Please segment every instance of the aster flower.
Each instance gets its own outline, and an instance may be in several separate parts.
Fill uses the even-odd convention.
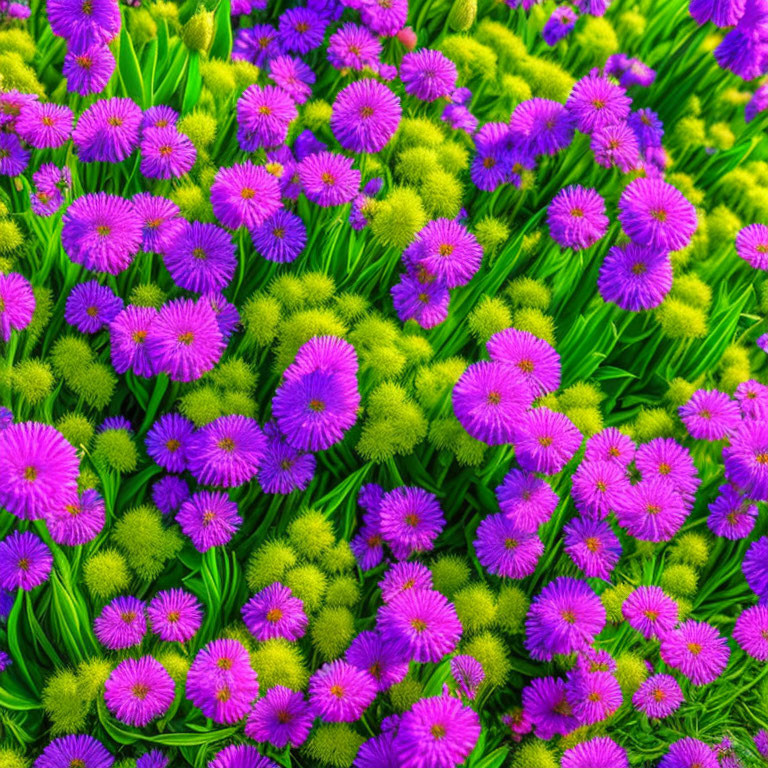
[[[96,161],[114,163],[121,162],[131,155],[138,144],[142,113],[137,104],[128,98],[111,98],[96,101],[81,114],[72,135],[80,162],[91,162]]]
[[[761,224],[752,224],[741,229],[736,236],[735,245],[737,254],[751,266],[756,269],[768,271],[768,226]]]
[[[244,225],[250,228],[259,227],[271,216],[278,212],[281,207],[280,191],[277,179],[262,166],[258,166],[248,161],[219,169],[211,187],[211,202],[214,213],[221,223],[234,230]]]
[[[574,716],[566,694],[566,684],[564,680],[553,677],[539,677],[531,680],[522,690],[523,713],[535,730],[536,737],[547,741],[555,735],[566,735],[577,728],[579,724]]]
[[[264,756],[253,746],[245,744],[227,746],[215,755],[214,759],[209,764],[209,768],[280,768],[275,762]]]
[[[525,533],[516,528],[514,522],[501,513],[490,515],[484,518],[478,527],[474,546],[479,562],[488,572],[501,577],[521,579],[533,573],[544,550],[544,545],[536,533]]]
[[[401,768],[423,768],[428,765],[437,768],[449,768],[463,763],[475,747],[481,732],[480,720],[476,712],[463,704],[459,699],[445,695],[419,699],[400,719],[393,746],[393,750],[397,758],[396,764]]]
[[[768,608],[763,605],[749,606],[737,617],[733,632],[733,637],[745,653],[759,661],[768,661]]]
[[[739,404],[742,414],[745,418],[754,419],[763,419],[768,418],[768,386],[754,380],[747,380],[739,384],[735,391],[734,396]]]
[[[720,27],[731,27],[736,25],[744,13],[746,3],[745,0],[692,0],[689,4],[689,12],[698,25],[702,25],[709,21]]]
[[[731,434],[729,446],[723,449],[723,455],[726,477],[752,498],[756,500],[768,500],[768,420],[746,420]]]
[[[637,168],[640,158],[640,149],[635,133],[625,120],[597,128],[592,135],[590,146],[593,152],[597,164],[607,168],[615,166],[623,173],[627,173]]]
[[[408,9],[408,0],[360,0],[360,13],[363,24],[376,34],[387,37],[395,36],[406,24]]]
[[[598,288],[603,301],[616,303],[620,308],[631,311],[639,311],[653,308],[660,305],[672,286],[672,266],[668,254],[664,251],[628,243],[623,246],[613,246],[608,252],[600,269],[598,280]]]
[[[58,431],[48,424],[33,422],[22,422],[11,425],[0,431],[0,477],[4,478],[0,486],[0,507],[22,519],[37,519],[64,506],[77,491],[77,479],[79,471],[79,462],[75,449]]]
[[[560,384],[561,367],[559,355],[550,344],[527,331],[510,328],[494,333],[485,344],[491,360],[516,368],[530,384],[537,394],[544,394],[557,390]]]
[[[575,26],[577,14],[571,7],[563,5],[554,9],[544,25],[542,29],[542,36],[547,45],[551,47],[564,38],[568,36]]]
[[[143,129],[140,147],[141,155],[140,171],[145,178],[160,179],[168,179],[181,177],[190,171],[194,165],[197,155],[195,147],[187,136],[177,130],[175,126]]]
[[[15,128],[18,136],[28,144],[37,149],[56,148],[61,146],[68,141],[72,130],[73,118],[72,110],[66,106],[49,102],[31,101],[22,108],[16,121]]]
[[[294,100],[298,104],[304,104],[312,94],[312,86],[315,82],[316,78],[313,70],[299,58],[283,55],[273,58],[269,63],[269,77],[276,85],[284,89]]]
[[[343,148],[356,152],[369,153],[379,152],[385,147],[396,131],[401,117],[400,99],[385,85],[373,79],[364,79],[351,83],[341,90],[334,101],[330,124],[332,132]]]
[[[23,148],[17,135],[10,133],[0,133],[0,175],[9,176],[16,176],[22,173],[26,168],[29,161],[29,152]]]
[[[12,330],[22,330],[28,326],[32,319],[35,308],[35,299],[32,287],[27,279],[20,274],[13,272],[5,274],[0,273],[0,335],[5,343],[10,340]]]
[[[389,647],[377,631],[363,631],[358,634],[352,642],[346,652],[345,658],[348,663],[359,669],[367,671],[375,680],[378,692],[388,690],[391,686],[402,681],[406,677],[409,667],[408,660],[400,653],[400,649]],[[430,583],[426,588],[432,588]]]
[[[256,673],[251,666],[249,654],[245,647],[238,641],[231,639],[218,639],[207,644],[200,650],[189,668],[186,680],[186,695],[191,702],[202,711],[203,715],[217,723],[234,724],[245,717],[258,693],[259,688]]]
[[[440,505],[435,496],[421,488],[403,486],[386,493],[381,502],[379,514],[381,536],[398,559],[403,560],[416,552],[429,551],[433,549],[435,539],[443,529],[445,521]]]
[[[57,36],[65,38],[69,47],[79,53],[95,42],[106,43],[115,38],[120,30],[121,18],[118,5],[112,0],[93,0],[88,3],[76,2],[72,0],[52,0],[47,5],[47,13],[52,32]]]
[[[549,474],[555,474],[561,471],[572,459],[582,442],[582,435],[569,419],[563,414],[541,407],[530,410],[523,415],[517,428],[516,439],[516,458],[522,469]]]
[[[176,513],[184,501],[189,498],[190,492],[186,481],[181,477],[174,475],[166,475],[153,485],[152,490],[152,497],[154,505],[164,514]]]
[[[566,750],[563,755],[561,763],[561,768],[629,768],[629,762],[625,750],[609,737],[597,737],[586,741],[582,742]]]
[[[174,381],[193,381],[212,369],[219,360],[225,345],[214,313],[208,302],[185,299],[176,299],[165,304],[158,312],[151,324],[146,339],[146,351],[155,371],[165,373]]]
[[[739,25],[727,33],[714,51],[714,55],[720,67],[730,71],[745,80],[752,80],[760,76],[764,73],[768,56],[764,36],[751,34],[743,29]]]
[[[53,562],[53,558],[49,548],[44,542],[31,532],[14,530],[0,542],[0,587],[7,590],[21,589],[25,591],[29,591],[46,581],[49,577]]]
[[[133,596],[120,596],[111,601],[94,621],[94,632],[100,643],[110,650],[117,650],[127,648],[141,644],[147,631],[147,626],[144,602]]]
[[[467,230],[464,225],[455,220],[442,218],[431,221],[419,231],[415,243],[408,249],[406,264],[413,272],[421,269],[427,274],[443,280],[448,288],[455,288],[468,283],[478,270],[482,261],[483,251],[475,236]]]
[[[675,187],[659,178],[641,178],[634,180],[626,187],[619,201],[619,219],[625,231],[634,243],[656,249],[671,251],[678,250],[688,245],[697,227],[697,216],[693,205]]]
[[[184,417],[176,413],[165,413],[152,426],[148,432],[145,441],[148,455],[160,466],[172,472],[182,472],[186,467],[186,460],[185,455],[186,447],[194,431],[194,424]]]
[[[330,36],[326,50],[326,55],[329,62],[333,67],[340,70],[350,69],[361,71],[366,68],[373,68],[378,62],[382,47],[378,37],[374,35],[366,28],[353,23],[345,23]]]
[[[618,80],[621,87],[628,88],[634,85],[647,88],[655,81],[656,73],[653,69],[637,58],[631,58],[627,67]]]
[[[284,381],[296,381],[311,373],[339,374],[345,376],[355,376],[358,369],[357,355],[354,346],[338,336],[328,335],[324,336],[314,336],[302,345],[299,349],[294,360],[284,372]]]
[[[303,191],[310,201],[324,207],[340,205],[351,201],[358,192],[361,176],[360,171],[352,168],[352,159],[339,154],[323,151],[311,155],[303,159],[298,166],[298,171]]]
[[[672,487],[671,483],[659,478],[650,478],[630,487],[617,503],[615,512],[618,522],[630,535],[642,540],[657,542],[670,540],[678,531],[687,517],[689,510],[682,495]]]
[[[481,685],[485,679],[485,674],[481,663],[473,657],[468,655],[458,655],[451,659],[450,665],[451,673],[457,684],[459,690],[470,700],[474,700]]]
[[[384,643],[393,648],[402,648],[412,660],[419,662],[438,662],[447,654],[454,650],[461,636],[462,628],[454,608],[443,595],[435,591],[420,589],[407,590],[396,596],[387,604],[378,609],[377,628]]]
[[[480,361],[469,365],[457,382],[453,390],[452,400],[454,413],[466,431],[474,438],[492,445],[514,442],[519,433],[519,427],[527,408],[531,405],[533,394],[527,380],[515,369],[498,362]]]
[[[554,654],[565,654],[587,649],[605,626],[605,612],[601,602],[586,582],[574,578],[560,577],[547,584],[533,600],[526,621],[526,636],[525,645],[532,658],[545,661],[551,660]]]
[[[263,87],[254,84],[247,87],[237,103],[238,138],[241,149],[245,152],[252,152],[262,147],[277,147],[285,142],[289,125],[298,115],[294,99],[280,87],[268,85]]]
[[[614,462],[623,467],[629,466],[634,457],[636,447],[632,439],[615,427],[609,427],[589,437],[586,442],[584,459],[589,462],[601,461]]]
[[[74,285],[67,299],[65,309],[65,319],[68,324],[73,326],[83,333],[96,333],[111,322],[123,308],[122,299],[115,295],[109,286],[103,286],[94,280]]]
[[[450,293],[443,280],[437,278],[421,281],[419,277],[406,272],[400,276],[400,281],[391,288],[393,304],[400,320],[404,322],[413,319],[422,327],[426,329],[432,328],[444,321],[448,314],[448,307],[450,299]]]
[[[154,196],[147,192],[136,194],[132,199],[134,209],[141,223],[142,231],[141,250],[151,253],[164,253],[170,245],[186,227],[187,223],[181,216],[178,206],[167,198]]]
[[[56,190],[37,189],[35,192],[30,192],[30,207],[36,215],[46,217],[51,216],[59,210],[64,200],[64,196],[60,191]]]
[[[400,77],[406,93],[423,101],[432,102],[440,98],[447,98],[456,87],[457,72],[456,65],[440,51],[428,49],[422,49],[414,52],[407,53],[403,56],[400,67]]]
[[[634,707],[645,714],[650,718],[658,719],[668,717],[677,710],[684,701],[683,693],[675,678],[667,674],[655,674],[643,681],[632,697],[632,702]]]
[[[718,632],[716,628],[704,622],[687,620],[676,629],[671,630],[661,638],[660,654],[663,661],[668,665],[678,670],[695,685],[705,685],[715,681],[726,668],[730,652],[727,642]]]
[[[311,676],[309,683],[309,696],[310,706],[325,722],[353,722],[359,719],[364,711],[373,702],[377,692],[375,681],[371,674],[339,659],[324,665]]]
[[[454,130],[463,130],[469,135],[473,134],[477,128],[478,124],[477,118],[471,113],[467,107],[450,103],[446,104],[441,115],[441,120],[447,123]]]
[[[480,145],[478,138],[489,124],[485,124],[475,136],[477,152],[473,159],[470,169],[471,180],[476,187],[483,191],[495,191],[501,184],[509,182],[513,164],[513,156],[501,143],[491,142]],[[524,166],[533,168],[534,161],[530,160]],[[506,133],[509,127],[505,126]]]
[[[552,156],[572,143],[575,127],[575,121],[570,112],[564,105],[552,100],[537,97],[522,102],[515,107],[509,122],[511,134],[518,146],[529,155],[547,154]]]
[[[246,60],[263,69],[269,60],[281,54],[281,46],[278,37],[278,31],[272,26],[268,24],[257,24],[251,27],[241,27],[234,32],[232,55],[233,60]]]
[[[22,108],[27,104],[38,99],[38,94],[23,93],[14,88],[6,91],[0,92],[0,125],[7,126],[7,130],[12,130]]]
[[[563,527],[565,550],[577,567],[581,569],[587,577],[608,580],[621,555],[622,548],[618,538],[608,524],[604,521],[575,518]]]
[[[266,447],[266,440],[257,422],[253,419],[238,414],[221,417],[206,425],[196,432],[187,450],[188,469],[199,483],[231,487],[242,485],[255,476]]]
[[[311,728],[313,717],[309,707],[302,693],[293,691],[286,687],[278,685],[268,690],[264,697],[255,702],[245,725],[245,735],[258,742],[268,742],[280,750],[289,744],[296,749],[305,742]]]
[[[610,716],[621,706],[623,697],[620,685],[611,672],[603,671],[585,673],[577,668],[568,674],[566,685],[566,697],[575,716],[581,725],[589,725],[601,722]]]
[[[60,507],[48,510],[45,515],[46,526],[52,538],[56,543],[71,546],[81,545],[92,541],[103,529],[105,521],[105,504],[101,496],[94,489],[86,489],[78,496],[74,493],[65,505]]]
[[[114,762],[114,758],[103,745],[100,741],[87,734],[72,734],[53,739],[43,750],[39,757],[35,760],[34,768],[62,768],[66,766],[83,766],[87,768],[111,768]]]
[[[144,111],[141,126],[142,132],[148,129],[155,128],[175,127],[179,118],[179,114],[172,108],[166,105],[156,105],[150,107]]]
[[[237,504],[228,497],[226,493],[210,491],[198,491],[183,503],[176,517],[176,521],[180,526],[183,533],[189,537],[198,551],[204,552],[215,546],[222,546],[228,543],[239,528],[243,520],[238,513]]]
[[[658,764],[658,768],[719,768],[719,763],[714,750],[704,742],[690,737],[686,737],[671,744],[667,753],[663,756]]]
[[[748,123],[755,119],[757,115],[768,109],[768,86],[763,84],[755,90],[750,100],[745,107],[744,117],[746,122]]]
[[[578,185],[571,185],[559,191],[548,207],[548,224],[552,238],[563,247],[578,250],[590,247],[604,236],[610,221],[605,214],[605,204],[603,198],[593,189],[587,189]]]
[[[604,461],[583,461],[572,476],[572,487],[571,494],[575,505],[580,514],[591,519],[600,520],[606,517],[616,506],[630,488],[630,484],[624,468],[618,462]]]
[[[731,484],[727,483],[718,488],[718,497],[708,506],[709,512],[707,525],[714,534],[731,540],[745,539],[752,531],[758,516],[757,505],[743,495]]]
[[[74,200],[63,216],[61,238],[64,249],[71,260],[91,270],[115,275],[129,268],[142,243],[142,224],[131,202],[120,197],[101,192],[84,195]]]
[[[255,249],[261,256],[270,261],[281,263],[293,262],[304,249],[307,240],[306,228],[302,219],[295,213],[286,209],[280,209],[269,217],[259,226],[250,230],[251,238]]]
[[[292,641],[297,640],[305,634],[308,619],[303,609],[303,602],[292,594],[291,590],[279,583],[274,583],[254,595],[242,608],[243,619],[246,627],[257,640],[262,641],[278,637]]]
[[[661,143],[664,132],[663,124],[656,113],[649,109],[645,108],[631,113],[627,120],[627,122],[635,133],[642,152],[650,148],[656,148],[661,147]]]
[[[84,96],[101,93],[107,85],[115,69],[116,63],[113,55],[108,46],[102,43],[96,43],[79,52],[68,50],[64,57],[62,72],[67,81],[67,90]]]
[[[297,490],[305,490],[314,476],[316,463],[315,458],[312,454],[299,451],[288,444],[275,428],[275,435],[269,439],[265,453],[261,461],[258,472],[258,480],[264,493],[274,493],[287,494]]]
[[[279,39],[284,50],[302,55],[308,53],[322,44],[327,23],[318,13],[307,7],[289,8],[282,13],[279,20]]]
[[[743,560],[742,569],[747,583],[763,604],[768,602],[768,537],[764,536],[750,544]]]
[[[354,760],[353,768],[397,768],[396,756],[394,752],[394,746],[396,735],[395,730],[384,731],[378,736],[370,738],[361,745]]]
[[[558,504],[558,497],[546,481],[529,472],[513,468],[505,477],[501,485],[496,488],[495,492],[501,510],[514,525],[517,530],[523,533],[535,533],[540,526],[548,521]]]
[[[768,731],[761,729],[754,735],[754,744],[760,755],[764,758],[768,755]]]
[[[590,74],[576,81],[566,102],[566,107],[575,120],[577,129],[584,133],[590,133],[625,120],[630,113],[631,101],[622,87],[616,85],[594,69]]]
[[[174,699],[175,687],[173,680],[163,666],[151,656],[144,656],[137,659],[129,658],[119,663],[106,680],[104,697],[108,709],[122,723],[136,727],[143,727],[154,719],[163,715],[168,711]]]
[[[397,595],[404,591],[411,589],[433,589],[431,571],[423,563],[402,561],[394,563],[389,567],[378,585],[382,592],[382,601],[387,604]],[[406,491],[415,489],[405,489]],[[397,500],[402,501],[402,498]]]
[[[350,542],[350,547],[361,570],[366,571],[373,569],[382,562],[384,553],[383,546],[383,539],[378,529],[369,526],[365,526],[360,529],[358,533]]]
[[[664,480],[688,502],[692,500],[700,482],[697,476],[697,470],[689,450],[670,438],[656,438],[638,447],[635,459],[636,466],[644,480],[653,478]]]
[[[708,390],[698,389],[691,397],[687,403],[678,409],[682,421],[691,436],[695,439],[713,441],[726,438],[730,432],[740,424],[741,416],[738,404],[725,393],[717,390]]]
[[[130,305],[120,312],[109,325],[112,364],[116,372],[120,374],[130,369],[138,376],[149,377],[155,374],[154,365],[148,354],[146,342],[150,329],[158,314],[157,310],[153,307],[146,307]]]
[[[622,606],[622,613],[628,624],[643,635],[647,640],[654,637],[663,638],[674,628],[678,620],[678,607],[675,601],[664,593],[660,587],[654,586],[639,586],[627,597]]]
[[[136,768],[167,768],[169,761],[168,757],[159,750],[150,750],[139,757],[136,761]]]
[[[158,592],[148,604],[147,612],[152,632],[160,637],[164,642],[185,642],[193,637],[200,627],[202,620],[202,610],[199,602],[194,595],[179,588],[175,588]]]

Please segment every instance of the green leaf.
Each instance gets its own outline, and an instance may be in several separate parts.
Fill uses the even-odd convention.
[[[124,20],[121,30],[118,61],[118,68],[125,94],[144,107],[148,106],[145,96],[141,71],[137,57]]]
[[[231,4],[230,0],[221,0],[214,14],[214,23],[215,27],[213,40],[210,51],[211,58],[217,58],[225,60],[229,60],[231,55],[233,38],[232,33],[232,22],[230,14],[231,8]]]
[[[202,80],[200,74],[200,54],[196,52],[191,52],[189,60],[189,64],[187,72],[187,80],[182,103],[182,113],[188,113],[193,109],[199,98],[202,87]]]

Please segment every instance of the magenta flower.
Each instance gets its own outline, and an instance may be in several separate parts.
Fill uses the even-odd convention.
[[[480,564],[493,574],[501,577],[521,579],[533,573],[544,550],[544,546],[537,533],[525,533],[516,528],[514,522],[501,513],[489,515],[483,519],[477,529],[474,547]]]
[[[104,526],[105,520],[105,504],[101,496],[94,489],[86,489],[78,496],[74,494],[64,506],[48,510],[45,514],[46,525],[53,540],[60,544],[74,546],[90,542],[100,533]]]
[[[174,238],[166,243],[163,253],[163,261],[174,282],[181,288],[198,293],[218,292],[226,288],[234,276],[238,264],[236,247],[229,233],[215,224],[194,221],[184,223]]]
[[[312,725],[313,717],[309,707],[302,693],[293,691],[286,687],[278,685],[268,690],[264,697],[255,702],[247,720],[244,731],[246,736],[260,742],[267,742],[280,749],[290,745],[295,748],[300,747],[306,740]]]
[[[432,102],[440,98],[447,98],[456,87],[457,73],[456,65],[440,51],[428,49],[421,49],[416,51],[407,53],[403,56],[400,67],[400,77],[406,93],[423,101]]]
[[[629,243],[623,246],[615,246],[610,249],[601,267],[598,280],[598,289],[604,301],[614,303],[623,309],[633,311],[650,309],[659,305],[672,287],[672,264],[666,252]]]
[[[576,471],[572,476],[572,487],[571,494],[577,509],[582,516],[597,520],[604,519],[610,512],[615,510],[631,487],[624,467],[615,461],[590,461],[586,460],[581,463]]]
[[[525,154],[533,156],[541,154],[553,155],[571,144],[574,135],[575,119],[562,103],[537,97],[522,102],[516,106],[510,118],[509,127],[512,136],[517,145]]]
[[[393,136],[399,124],[402,111],[399,98],[385,85],[373,79],[364,79],[350,83],[339,92],[334,102],[330,124],[332,132],[343,148],[354,152],[373,153],[381,151]]]
[[[726,438],[730,432],[740,424],[741,416],[738,404],[725,393],[717,390],[708,390],[698,389],[691,397],[689,401],[678,409],[682,421],[692,438],[714,441]]]
[[[399,282],[392,287],[391,292],[395,309],[401,321],[414,320],[423,328],[430,329],[441,323],[447,318],[450,293],[444,282],[438,278],[427,279],[423,281],[417,276],[412,275],[407,272],[401,275]]]
[[[285,142],[289,125],[298,115],[294,99],[280,87],[268,85],[262,87],[254,84],[247,87],[237,103],[238,139],[241,149],[245,152],[253,152],[262,147],[266,148],[277,147]]]
[[[178,235],[185,229],[187,222],[180,215],[180,211],[177,205],[167,198],[154,196],[147,192],[136,194],[132,199],[133,204],[142,226],[142,239],[141,250],[151,253],[163,254]]]
[[[173,588],[156,593],[150,602],[147,609],[147,614],[153,632],[166,642],[185,642],[194,637],[202,622],[202,610],[199,602],[194,595],[179,588]]]
[[[84,96],[101,93],[108,83],[115,69],[116,63],[113,55],[108,46],[102,43],[96,43],[79,53],[69,49],[64,57],[62,72],[67,81],[67,90]]]
[[[378,37],[362,26],[347,22],[332,34],[329,39],[326,53],[329,63],[335,68],[341,70],[350,69],[361,71],[367,67],[372,69],[378,62],[382,47]]]
[[[738,491],[733,485],[726,483],[718,488],[718,496],[709,506],[708,526],[715,535],[734,540],[746,538],[753,530],[758,514],[757,505]]]
[[[563,247],[581,250],[589,247],[601,239],[606,232],[609,222],[608,218],[605,214],[605,204],[603,198],[593,189],[588,189],[575,184],[560,190],[553,199],[548,208],[548,224],[552,238]]]
[[[251,228],[258,227],[281,208],[281,198],[278,180],[262,166],[258,166],[248,161],[231,166],[219,168],[211,188],[211,203],[215,215],[224,226],[234,229],[244,226]]]
[[[212,547],[226,545],[241,526],[242,519],[238,513],[237,504],[223,492],[199,491],[183,502],[176,516],[176,522],[180,525],[182,532],[190,538],[198,551],[204,552]]]
[[[250,230],[251,238],[255,249],[262,257],[270,261],[281,263],[293,262],[303,251],[307,241],[306,228],[302,219],[296,214],[286,209],[281,209],[267,218],[260,226]]]
[[[632,697],[632,703],[634,707],[651,718],[659,719],[667,717],[674,713],[685,700],[681,689],[675,678],[667,674],[655,674],[643,681]]]
[[[147,377],[155,375],[154,365],[148,354],[146,342],[151,328],[158,314],[157,310],[153,307],[146,307],[130,305],[121,311],[109,325],[112,364],[117,373],[124,373],[130,369],[138,376]]]
[[[523,718],[529,720],[534,729],[537,737],[547,741],[556,735],[566,735],[577,728],[579,724],[574,716],[566,694],[566,684],[564,680],[553,677],[538,677],[533,679],[522,689]],[[522,734],[526,731],[521,729]]]
[[[117,650],[127,648],[141,644],[147,631],[147,625],[144,602],[133,596],[120,596],[111,601],[94,621],[94,632],[98,640],[107,648],[111,650]]]
[[[619,523],[630,535],[642,540],[657,542],[670,540],[682,526],[690,511],[680,493],[673,488],[669,482],[658,478],[650,478],[630,487],[617,503],[616,516]]]
[[[569,463],[581,445],[582,435],[569,419],[563,414],[539,406],[527,412],[522,418],[517,428],[516,439],[516,458],[521,467],[525,470],[547,474],[557,474]]]
[[[609,737],[596,737],[565,750],[561,762],[561,768],[629,768],[629,762],[625,750]]]
[[[179,132],[176,127],[170,125],[165,127],[147,128],[143,131],[140,147],[141,155],[140,171],[145,178],[158,179],[168,179],[181,177],[189,172],[195,164],[197,155],[195,147],[187,136]]]
[[[73,117],[72,111],[69,107],[49,102],[32,101],[22,108],[15,125],[18,136],[28,144],[37,149],[56,148],[67,142],[72,131]]]
[[[66,766],[86,766],[86,768],[111,768],[114,762],[114,758],[107,750],[100,741],[89,735],[83,734],[71,734],[54,739],[45,747],[39,757],[35,760],[34,768],[62,768]]]
[[[397,648],[393,648],[384,642],[381,635],[376,631],[363,631],[358,634],[352,642],[346,652],[345,658],[348,663],[359,669],[367,671],[375,680],[378,691],[385,691],[393,685],[402,681],[408,673],[409,665],[407,658]]]
[[[32,319],[35,308],[35,299],[32,287],[27,279],[20,274],[13,272],[0,274],[0,336],[6,343],[10,340],[12,330],[22,330],[28,326]]]
[[[635,132],[626,121],[622,121],[597,128],[592,135],[590,146],[593,152],[597,164],[607,168],[615,166],[624,173],[628,173],[638,167],[640,160],[640,149]]]
[[[548,342],[535,336],[530,332],[513,328],[508,328],[491,335],[486,345],[491,360],[516,368],[530,384],[537,395],[555,391],[560,386],[561,368],[560,357],[556,351]]]
[[[53,562],[53,557],[50,550],[46,544],[34,534],[28,531],[22,532],[15,530],[0,542],[0,588],[11,591],[18,589],[26,591],[33,589],[48,580]]]
[[[352,168],[352,159],[336,153],[321,151],[305,157],[298,165],[298,172],[302,188],[308,200],[322,207],[328,207],[345,204],[353,199],[359,190],[361,175],[359,170]]]
[[[647,639],[655,637],[661,639],[674,629],[678,620],[678,607],[675,601],[664,593],[660,587],[654,586],[640,586],[629,595],[622,605],[622,613],[628,624],[643,635]]]
[[[409,589],[433,589],[431,570],[419,562],[410,562],[402,561],[391,564],[378,584],[382,594],[382,601],[387,604],[397,595]]]
[[[621,555],[622,549],[618,538],[608,523],[600,520],[592,520],[581,518],[574,518],[563,527],[565,551],[573,561],[576,566],[582,570],[587,577],[610,580],[610,576]]]
[[[719,768],[720,764],[712,747],[702,741],[689,737],[685,737],[671,744],[667,752],[658,763],[658,768],[705,768]]]
[[[123,300],[115,295],[109,286],[102,286],[96,281],[88,281],[75,285],[67,298],[64,316],[66,322],[83,333],[96,333],[111,322],[123,308]]]
[[[353,722],[358,720],[376,696],[377,690],[376,684],[371,674],[339,659],[324,665],[311,676],[309,683],[309,702],[315,713],[325,722]]]
[[[683,674],[695,685],[705,685],[715,681],[726,668],[730,654],[730,650],[726,641],[718,632],[716,628],[704,622],[689,620],[664,635],[661,639],[660,653],[663,661]]]
[[[303,602],[292,594],[290,589],[278,583],[274,583],[254,595],[242,608],[243,619],[246,627],[257,640],[262,641],[279,637],[294,642],[305,635],[308,620],[303,608]]]
[[[751,543],[745,555],[742,564],[742,570],[748,585],[758,597],[762,603],[768,602],[768,537],[764,536]]]
[[[631,101],[624,90],[594,70],[589,74],[577,80],[566,102],[566,107],[576,121],[576,126],[579,131],[587,134],[623,121],[629,116]]]
[[[620,685],[612,673],[607,671],[584,672],[577,667],[569,672],[566,684],[566,697],[577,720],[583,725],[589,725],[601,722],[612,715],[621,705],[623,698]]]
[[[443,514],[436,497],[422,488],[414,487],[399,487],[383,496],[379,512],[381,536],[390,547],[397,558],[403,560],[416,552],[430,551],[433,547],[435,539],[443,529],[445,522]]]
[[[726,478],[755,500],[762,501],[768,500],[768,420],[746,420],[731,434],[729,446],[723,449],[723,455]]]
[[[104,698],[108,709],[122,723],[136,727],[143,727],[156,718],[165,714],[172,704],[175,693],[175,683],[163,666],[151,656],[143,656],[137,659],[128,658],[118,664],[106,681]]]
[[[80,162],[97,162],[118,163],[128,158],[138,146],[142,112],[139,106],[129,98],[110,98],[96,101],[81,114],[72,135]],[[102,3],[109,0],[96,0]]]
[[[524,533],[535,533],[538,528],[549,520],[558,503],[558,497],[546,481],[529,472],[513,468],[505,477],[502,483],[495,491],[501,511],[507,516],[517,530]]]

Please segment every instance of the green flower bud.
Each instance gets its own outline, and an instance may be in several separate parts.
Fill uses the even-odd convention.
[[[130,580],[127,562],[121,553],[113,549],[103,549],[88,558],[85,562],[83,572],[84,580],[89,591],[93,597],[105,601],[127,589]]]
[[[181,38],[185,45],[192,51],[203,53],[207,52],[212,42],[214,30],[214,20],[213,13],[201,9],[187,21],[182,28],[181,33]]]
[[[454,0],[448,15],[448,26],[453,30],[457,32],[466,32],[471,28],[475,21],[477,14],[477,0]]]

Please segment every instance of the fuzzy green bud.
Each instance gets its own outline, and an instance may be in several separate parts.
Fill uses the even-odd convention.
[[[312,730],[308,739],[302,749],[311,759],[322,765],[334,768],[351,768],[360,747],[366,739],[345,723],[321,723]]]
[[[465,633],[471,633],[490,628],[495,623],[497,610],[495,596],[485,584],[479,583],[474,583],[466,586],[456,592],[453,597],[453,603]]]
[[[331,548],[335,542],[335,538],[332,525],[321,512],[311,509],[304,512],[290,523],[288,527],[288,540],[296,552],[311,560],[317,560]]]
[[[103,549],[88,558],[85,562],[83,572],[84,579],[90,593],[94,597],[105,601],[121,592],[128,587],[130,579],[126,558],[119,552],[113,549]]]
[[[426,223],[426,215],[421,199],[416,191],[408,187],[397,187],[392,189],[386,199],[381,202],[377,209],[376,214],[371,224],[372,231],[378,242],[383,246],[402,250],[409,244],[415,235]]]
[[[458,32],[466,32],[471,28],[475,21],[477,14],[477,0],[454,0],[448,15],[447,22],[451,30]]]
[[[666,299],[655,313],[661,327],[662,335],[675,340],[702,338],[707,334],[707,317],[705,312],[700,309],[690,306],[679,300],[670,297]]]
[[[181,33],[181,38],[185,45],[192,51],[203,53],[207,52],[212,42],[214,30],[214,20],[213,13],[201,9],[190,18],[182,28]]]
[[[496,635],[489,632],[485,632],[474,636],[462,643],[461,652],[472,656],[480,662],[486,675],[486,683],[492,687],[502,686],[508,680],[511,669],[508,649],[502,639]]]
[[[310,629],[310,636],[313,646],[324,660],[329,661],[340,656],[348,646],[354,636],[354,618],[351,612],[345,607],[341,606],[336,607],[326,606],[321,609],[313,620]]]
[[[94,428],[90,421],[84,416],[78,413],[70,413],[61,417],[56,424],[56,428],[75,448],[88,447],[94,435]]]
[[[93,456],[96,462],[121,474],[132,472],[136,468],[138,460],[137,450],[129,432],[124,429],[109,429],[99,434],[95,437]]]
[[[250,591],[257,592],[275,582],[281,581],[286,571],[297,563],[296,553],[286,541],[278,539],[264,542],[250,555],[246,568],[246,580]]]
[[[303,601],[305,610],[309,613],[317,611],[322,604],[327,587],[327,576],[317,567],[310,564],[294,566],[284,574],[284,583],[293,593],[297,597]]]
[[[42,702],[43,708],[51,723],[51,731],[53,735],[78,732],[84,728],[88,706],[79,693],[77,676],[70,669],[61,669],[48,678],[42,692]]]
[[[217,390],[209,386],[203,386],[189,392],[181,397],[179,404],[179,412],[192,421],[198,427],[204,426],[223,414],[220,395]]]
[[[178,554],[183,544],[182,537],[177,530],[163,528],[161,513],[152,507],[142,506],[128,511],[115,523],[112,536],[113,540],[123,551],[132,570],[144,581],[153,581],[163,570],[167,562]]]
[[[448,600],[452,600],[455,594],[470,580],[470,568],[466,559],[453,555],[444,555],[435,560],[430,567],[434,589],[444,595]]]
[[[680,564],[675,564],[666,566],[662,574],[660,585],[664,591],[674,598],[691,597],[696,591],[698,579],[695,570],[688,565]]]
[[[305,660],[298,645],[282,639],[271,639],[258,645],[257,649],[251,654],[252,665],[258,676],[260,688],[265,691],[277,685],[282,685],[296,691],[300,690],[306,686],[309,676]]]

